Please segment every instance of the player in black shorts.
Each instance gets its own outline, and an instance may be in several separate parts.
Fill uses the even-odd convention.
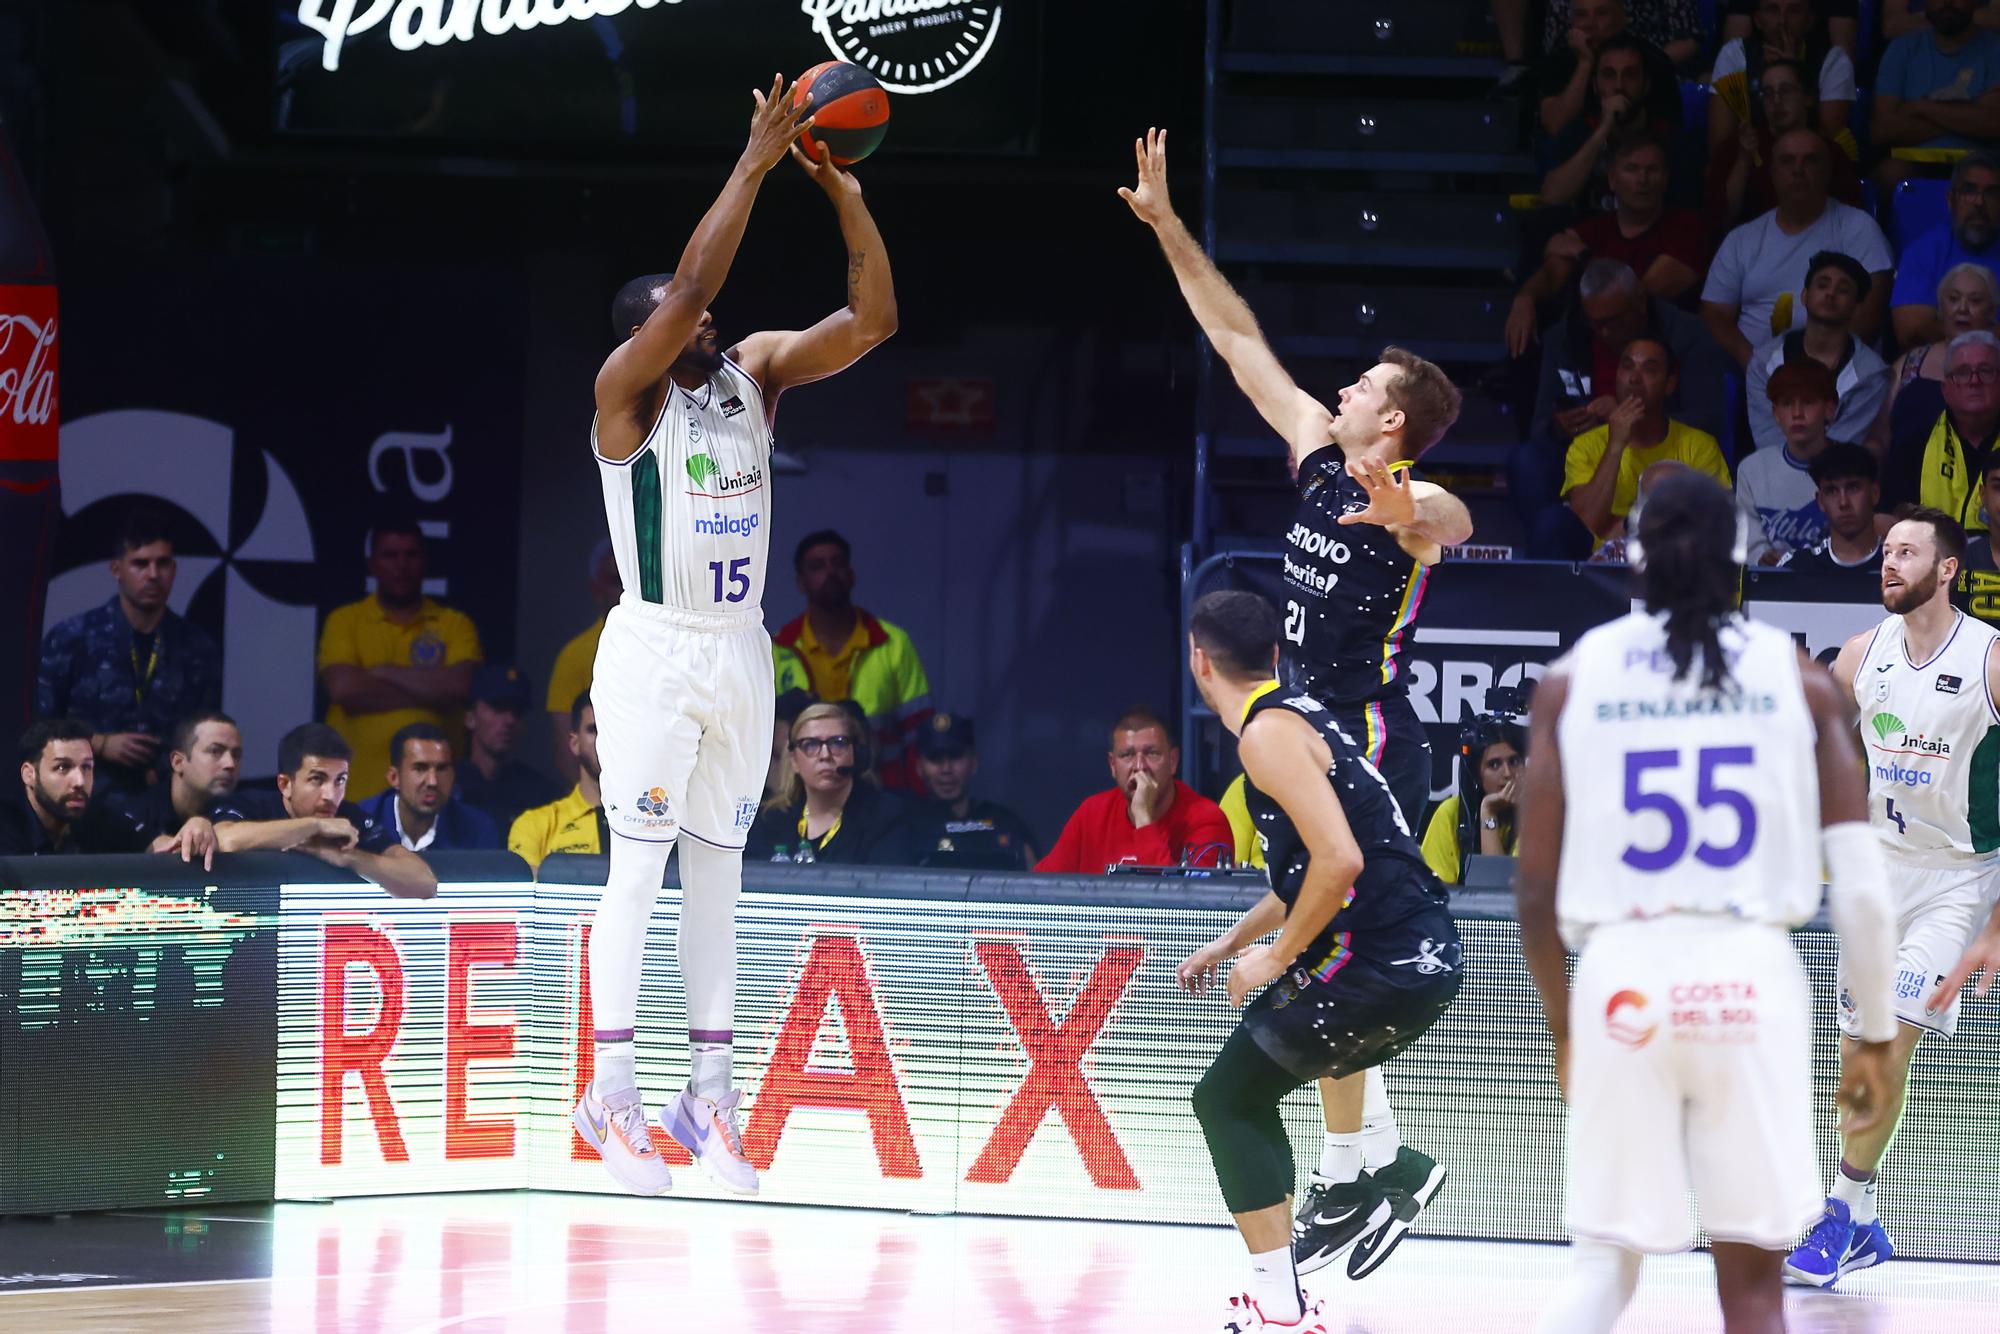
[[[1302,499],[1285,541],[1282,678],[1326,705],[1386,780],[1407,822],[1421,822],[1429,797],[1432,755],[1397,661],[1421,604],[1427,575],[1445,547],[1468,540],[1473,528],[1465,505],[1435,485],[1410,479],[1407,470],[1457,419],[1460,395],[1437,365],[1392,347],[1329,407],[1295,384],[1261,334],[1254,316],[1174,214],[1165,189],[1165,132],[1151,132],[1137,146],[1138,186],[1120,192],[1139,217],[1153,227],[1194,316],[1260,414],[1288,443]],[[1349,1275],[1360,1278],[1385,1260],[1394,1239],[1366,1230],[1385,1196],[1421,1208],[1440,1187],[1445,1171],[1427,1156],[1401,1145],[1379,1070],[1347,1087],[1323,1081],[1320,1092],[1327,1134],[1312,1189],[1300,1213],[1296,1242],[1301,1272],[1313,1272],[1353,1246]]]
[[[1285,1095],[1315,1078],[1352,1076],[1397,1055],[1432,1026],[1457,994],[1462,978],[1461,945],[1445,899],[1384,780],[1328,710],[1311,696],[1276,680],[1278,618],[1268,603],[1251,593],[1224,590],[1198,600],[1191,619],[1190,670],[1205,701],[1237,736],[1246,776],[1246,801],[1264,850],[1271,891],[1234,926],[1182,964],[1178,979],[1191,992],[1207,989],[1224,960],[1236,956],[1227,991],[1235,1005],[1264,986],[1193,1093],[1193,1105],[1207,1139],[1221,1191],[1252,1256],[1252,1291],[1233,1300],[1235,1329],[1321,1329],[1298,1289],[1291,1234],[1294,1164],[1278,1106]],[[1400,1211],[1385,1202],[1378,1230],[1400,1240],[1416,1210],[1406,1198]],[[1253,944],[1276,929],[1275,942]]]

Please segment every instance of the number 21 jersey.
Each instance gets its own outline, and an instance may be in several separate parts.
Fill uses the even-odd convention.
[[[592,428],[593,453],[598,462],[613,552],[627,597],[684,611],[719,613],[760,610],[768,555],[771,439],[761,390],[749,374],[727,358],[705,384],[692,392],[670,381],[664,406],[639,450],[622,462],[598,454],[596,426]]]
[[[1821,896],[1820,816],[1814,726],[1805,700],[1797,647],[1784,632],[1736,616],[1720,632],[1731,680],[1724,690],[1703,689],[1699,653],[1688,675],[1676,682],[1662,617],[1636,611],[1584,634],[1571,655],[1568,694],[1556,729],[1566,809],[1556,905],[1565,940],[1578,949],[1593,926],[1678,913],[1719,915],[1789,927],[1810,919]]]

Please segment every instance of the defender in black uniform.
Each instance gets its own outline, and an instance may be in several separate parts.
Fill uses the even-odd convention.
[[[1441,557],[1443,547],[1468,540],[1473,528],[1465,505],[1435,485],[1410,479],[1407,470],[1456,421],[1460,395],[1437,365],[1392,347],[1329,407],[1294,383],[1266,342],[1251,311],[1175,216],[1165,189],[1165,132],[1151,132],[1137,146],[1137,187],[1119,191],[1138,216],[1152,226],[1195,318],[1260,414],[1286,441],[1303,495],[1284,547],[1283,680],[1325,704],[1386,780],[1408,823],[1421,822],[1428,800],[1432,756],[1397,661],[1421,604],[1428,571]],[[1320,1090],[1327,1134],[1317,1182],[1300,1215],[1297,1243],[1300,1268],[1309,1273],[1355,1245],[1350,1275],[1369,1273],[1388,1253],[1354,1228],[1378,1211],[1366,1202],[1331,1198],[1353,1182],[1427,1201],[1442,1182],[1444,1170],[1428,1157],[1401,1147],[1379,1072],[1350,1087],[1323,1081]]]
[[[1323,704],[1275,680],[1278,622],[1272,607],[1251,593],[1209,593],[1194,606],[1189,666],[1203,697],[1239,738],[1248,806],[1263,846],[1271,891],[1231,929],[1189,958],[1178,971],[1183,986],[1198,993],[1212,981],[1223,960],[1239,955],[1227,987],[1233,1004],[1264,987],[1192,1095],[1223,1193],[1251,1253],[1256,1277],[1240,1327],[1306,1327],[1291,1246],[1293,1161],[1277,1106],[1289,1091],[1318,1077],[1354,1075],[1397,1055],[1432,1026],[1457,994],[1462,978],[1461,945],[1445,899],[1383,778]],[[1417,1203],[1407,1195],[1378,1201],[1382,1258],[1407,1231]],[[1252,944],[1275,929],[1272,945]]]

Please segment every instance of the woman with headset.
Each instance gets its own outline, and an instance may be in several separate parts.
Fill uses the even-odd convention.
[[[1516,780],[1526,756],[1526,734],[1512,713],[1494,712],[1475,717],[1460,734],[1457,792],[1438,805],[1426,827],[1421,845],[1424,858],[1437,877],[1446,884],[1462,884],[1467,855],[1475,852],[1487,855],[1513,855],[1516,842]]]
[[[914,864],[905,846],[902,801],[881,790],[873,773],[866,724],[843,703],[820,702],[807,706],[792,723],[784,759],[782,780],[775,795],[764,803],[749,833],[745,856],[754,860],[902,865]]]

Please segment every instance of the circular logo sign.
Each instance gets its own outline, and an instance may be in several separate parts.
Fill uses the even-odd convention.
[[[919,94],[941,89],[961,79],[980,63],[992,46],[1001,23],[1003,4],[994,0],[801,0],[801,9],[834,56],[867,69],[890,93]]]

